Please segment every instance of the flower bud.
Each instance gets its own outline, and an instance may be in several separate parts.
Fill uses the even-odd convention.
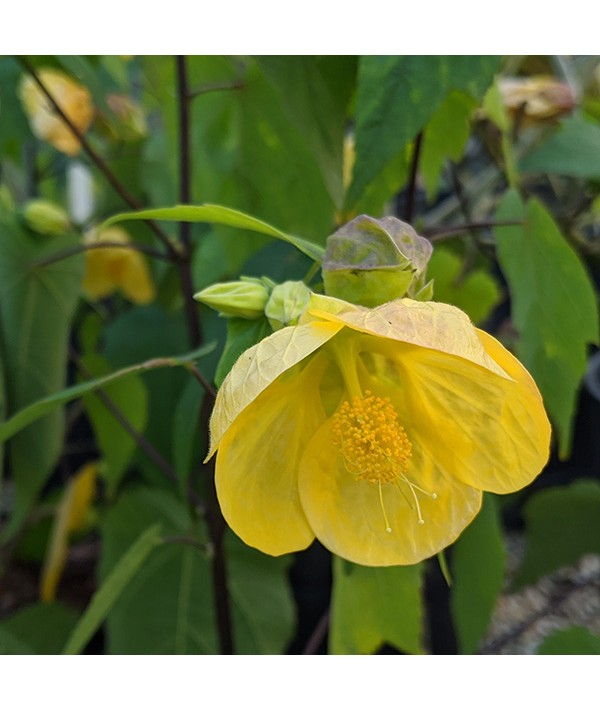
[[[296,325],[300,317],[304,312],[309,302],[311,293],[310,289],[302,282],[298,281],[288,281],[274,287],[264,311],[273,330],[276,331],[286,326]]]
[[[233,316],[250,320],[260,318],[264,313],[265,307],[269,298],[270,289],[263,279],[244,278],[238,281],[213,284],[194,295],[195,299],[216,310],[223,316]]]
[[[428,292],[424,284],[426,267],[432,252],[432,245],[428,240],[418,235],[411,226],[394,217],[375,219],[365,215],[360,215],[330,236],[327,241],[327,248],[323,265],[323,274],[326,293],[353,303],[373,307],[409,295],[414,298],[419,294]]]
[[[28,202],[24,207],[22,213],[23,218],[27,226],[32,230],[42,235],[55,236],[65,233],[72,227],[68,216],[65,210],[57,204],[51,201],[43,199],[36,199]]]

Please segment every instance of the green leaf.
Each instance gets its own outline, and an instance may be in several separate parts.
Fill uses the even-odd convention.
[[[449,249],[441,247],[435,248],[427,267],[427,279],[434,278],[434,286],[435,300],[455,305],[467,313],[473,322],[477,324],[485,320],[500,299],[501,291],[495,279],[485,270],[481,268],[476,268],[470,271],[463,279],[459,281],[462,269],[461,259]]]
[[[112,216],[101,225],[100,230],[118,222],[129,220],[160,220],[195,223],[199,222],[223,225],[256,232],[288,242],[316,261],[320,261],[324,253],[323,248],[302,238],[287,234],[276,228],[258,219],[237,210],[222,206],[205,204],[200,206],[186,205],[180,205],[172,207],[159,208],[122,213]]]
[[[542,643],[537,650],[535,654],[546,655],[596,655],[600,654],[600,637],[592,634],[588,629],[580,627],[572,627],[565,629],[556,631],[550,634]]]
[[[481,511],[452,547],[452,561],[453,583],[451,590],[451,607],[460,650],[462,654],[472,654],[476,652],[480,641],[487,630],[496,601],[503,585],[506,558],[500,524],[494,501],[491,495],[486,493]]]
[[[78,622],[64,647],[63,654],[79,654],[105,619],[107,615],[126,587],[138,572],[140,568],[149,555],[161,542],[160,533],[161,526],[157,524],[149,527],[139,536],[127,551],[119,560],[94,595],[88,607]]]
[[[159,368],[182,366],[199,358],[212,350],[214,344],[210,344],[185,355],[166,358],[155,358],[142,363],[127,367],[103,377],[97,378],[68,388],[36,402],[21,410],[5,422],[0,424],[0,442],[7,440],[25,427],[64,404],[124,377]]]
[[[344,134],[346,129],[346,110],[355,76],[357,59],[351,56],[340,57],[281,56],[267,56],[256,58],[259,64],[280,94],[282,104],[290,121],[304,136],[319,165],[326,185],[336,208],[341,208],[343,197],[342,172]]]
[[[499,67],[499,57],[455,56],[365,56],[360,59],[358,79],[356,118],[356,162],[352,181],[346,197],[346,208],[354,205],[370,182],[383,170],[387,163],[401,151],[405,145],[415,137],[437,110],[448,93],[454,90],[466,92],[479,100]]]
[[[144,527],[153,522],[161,522],[166,540],[172,540],[154,551],[115,605],[107,620],[108,648],[111,654],[218,654],[218,647],[214,613],[210,557],[201,549],[206,538],[204,531],[191,521],[187,507],[172,497],[158,490],[140,489],[123,495],[107,516],[102,527],[102,557],[100,569],[102,578],[110,571],[114,561]],[[236,539],[226,541],[228,586],[231,597],[235,648],[239,654],[273,654],[283,652],[294,627],[293,603],[287,576],[290,557],[272,558],[247,547]],[[196,545],[180,542],[182,536]]]
[[[600,125],[596,122],[588,120],[581,115],[563,120],[556,131],[537,148],[523,158],[520,164],[520,171],[527,173],[547,173],[592,179],[600,177]]]
[[[600,553],[600,484],[595,481],[581,480],[567,487],[553,487],[534,494],[527,502],[524,508],[524,515],[526,527],[526,545],[524,558],[512,584],[515,589],[536,582],[541,576],[550,573],[563,566],[574,564],[586,553]]]
[[[260,341],[272,332],[271,328],[267,319],[263,318],[252,320],[233,318],[227,320],[227,336],[224,348],[216,370],[215,381],[219,388],[235,362],[243,352]]]
[[[455,162],[461,158],[470,134],[471,125],[470,118],[477,105],[476,99],[462,92],[453,91],[449,93],[425,128],[419,167],[423,180],[428,200],[432,201],[437,193],[440,174],[446,160],[450,159]]]
[[[561,458],[567,458],[570,453],[574,411],[577,391],[587,365],[587,344],[598,342],[598,311],[594,290],[586,271],[577,255],[563,237],[550,214],[537,200],[533,200],[524,208],[516,193],[509,191],[503,199],[495,215],[496,221],[525,219],[522,226],[496,228],[497,256],[510,288],[513,320],[520,333],[517,354],[536,380],[557,431]]]
[[[0,655],[30,655],[34,654],[33,650],[28,646],[16,638],[15,636],[8,632],[0,625]]]
[[[83,263],[81,255],[66,261],[43,267],[37,266],[37,262],[55,251],[73,246],[78,241],[74,235],[39,239],[20,227],[16,217],[0,209],[0,337],[4,360],[7,402],[11,413],[64,387],[66,374],[67,346],[71,322],[79,295]],[[15,501],[11,522],[3,534],[9,537],[19,527],[57,461],[62,443],[64,421],[63,412],[55,411],[13,439],[9,447],[9,458],[15,489]]]
[[[101,473],[107,485],[107,494],[109,498],[113,497],[137,447],[137,443],[114,417],[97,395],[90,394],[83,397],[83,402],[95,435],[104,463]],[[147,420],[148,398],[145,386],[141,378],[134,375],[129,375],[110,384],[102,389],[121,411],[137,431],[143,433]],[[111,369],[107,361],[97,354],[89,354],[82,358],[82,363],[93,376],[104,376],[111,373]]]
[[[388,643],[405,652],[416,654],[422,653],[422,629],[423,619],[421,587],[421,566],[397,566],[377,568],[360,566],[334,556],[334,577],[329,648],[330,654],[371,654],[377,651],[384,643]]]
[[[0,625],[0,649],[2,649],[2,641],[8,642],[8,635],[21,647],[29,649],[29,653],[40,655],[52,655],[60,653],[77,620],[77,612],[59,603],[36,603],[20,610],[11,616],[3,620]],[[12,651],[2,652],[12,654],[25,652],[16,650],[11,646]]]

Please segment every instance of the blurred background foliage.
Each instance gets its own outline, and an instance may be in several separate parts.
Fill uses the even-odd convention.
[[[7,654],[90,653],[477,653],[598,653],[600,646],[600,449],[598,444],[600,377],[597,300],[600,269],[600,61],[597,57],[353,56],[244,57],[0,56],[0,400],[3,473],[0,477],[0,651]],[[309,256],[246,221],[234,227],[204,218],[199,224],[137,221],[102,230],[99,225],[117,212],[182,204],[223,204],[320,246],[337,227],[361,213],[399,216],[436,245],[428,270],[438,300],[457,305],[516,353],[537,380],[554,426],[553,456],[546,470],[528,489],[503,498],[487,495],[482,512],[440,561],[381,569],[362,568],[332,557],[315,543],[307,552],[275,559],[248,548],[226,530],[215,502],[210,465],[202,466],[213,391],[240,352],[270,332],[267,319],[224,319],[193,301],[193,293],[216,282],[251,276],[281,281],[303,278],[319,291],[319,276]],[[65,112],[70,128],[40,86],[40,82]]]

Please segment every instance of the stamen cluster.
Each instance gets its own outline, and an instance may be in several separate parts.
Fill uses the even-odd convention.
[[[343,457],[346,468],[360,481],[383,484],[396,483],[406,470],[412,453],[412,445],[402,426],[398,421],[398,415],[388,398],[381,398],[366,391],[365,396],[353,398],[351,403],[346,400],[333,417],[333,443],[339,450]]]

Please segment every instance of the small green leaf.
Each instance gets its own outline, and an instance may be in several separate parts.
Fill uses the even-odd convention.
[[[157,524],[149,527],[140,535],[114,567],[94,595],[88,607],[78,622],[64,647],[63,654],[79,654],[102,623],[124,589],[139,570],[150,554],[161,543],[160,532],[161,526]]]
[[[334,556],[334,577],[329,648],[330,654],[371,654],[377,651],[384,643],[388,643],[405,652],[416,654],[422,653],[422,623],[421,566],[397,566],[377,568],[356,565]]]
[[[556,631],[550,634],[542,643],[537,650],[535,654],[544,655],[600,655],[600,637],[592,634],[588,629],[580,627],[572,627],[565,629]]]
[[[19,411],[5,422],[0,424],[0,442],[5,441],[23,428],[60,406],[75,399],[129,375],[165,367],[183,366],[212,351],[214,344],[210,344],[184,355],[166,358],[157,358],[119,370],[106,376],[87,381],[78,385],[73,386],[38,401]]]
[[[453,585],[451,589],[451,607],[460,650],[462,654],[472,654],[476,652],[479,643],[487,630],[495,603],[503,584],[506,558],[501,530],[494,499],[486,493],[481,511],[452,547],[452,559]]]
[[[179,490],[184,499],[187,494],[188,484],[192,466],[193,456],[197,453],[197,462],[203,458],[204,452],[200,455],[200,447],[206,447],[206,442],[201,442],[202,436],[199,418],[205,391],[196,379],[190,378],[181,395],[175,409],[173,417],[172,447],[174,468],[177,474],[179,483]]]
[[[467,313],[473,322],[477,324],[483,322],[500,299],[501,294],[499,286],[495,280],[486,270],[479,268],[471,270],[464,279],[458,281],[462,268],[461,259],[449,249],[441,247],[435,248],[427,268],[427,279],[434,278],[434,294],[437,301],[455,305]]]
[[[587,364],[587,345],[598,342],[598,309],[594,290],[586,271],[577,255],[563,237],[549,212],[537,200],[533,200],[524,207],[516,193],[509,191],[503,199],[496,213],[495,220],[524,220],[523,225],[496,228],[497,256],[509,284],[512,300],[512,316],[520,335],[516,353],[536,380],[557,431],[561,458],[569,457],[576,395]]]
[[[41,655],[52,655],[60,653],[77,620],[77,613],[73,610],[60,603],[37,603],[24,608],[1,622],[0,627],[0,651],[3,641],[8,642],[8,635],[21,646],[28,648],[30,653]],[[23,651],[14,651],[2,652],[11,654],[23,653]]]
[[[534,583],[543,575],[550,573],[563,566],[575,564],[581,556],[587,553],[600,553],[600,484],[595,481],[580,480],[570,486],[548,488],[533,495],[527,502],[524,508],[524,515],[526,527],[526,546],[524,558],[512,585],[515,589]]]
[[[324,252],[323,248],[302,238],[290,235],[258,219],[237,210],[218,205],[205,204],[200,206],[184,205],[162,208],[157,208],[117,214],[108,219],[101,225],[100,230],[118,222],[129,220],[159,220],[196,223],[201,222],[228,226],[260,233],[290,243],[302,252],[316,261],[321,261]]]
[[[564,175],[589,179],[600,178],[600,126],[597,122],[589,120],[579,115],[564,120],[552,135],[523,159],[520,164],[520,171],[527,173],[546,173]]]

